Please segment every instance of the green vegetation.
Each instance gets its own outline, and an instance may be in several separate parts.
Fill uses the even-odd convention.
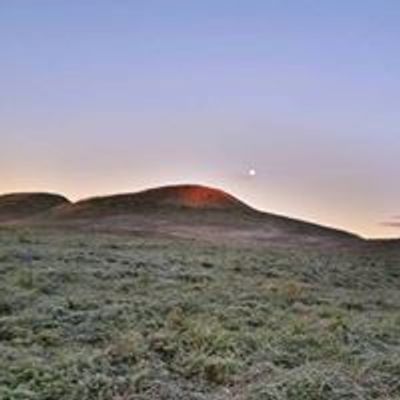
[[[214,245],[190,240],[153,239],[130,236],[49,231],[27,231],[4,229],[0,231],[0,400],[156,400],[160,399],[263,400],[391,400],[400,399],[400,250],[292,249]]]

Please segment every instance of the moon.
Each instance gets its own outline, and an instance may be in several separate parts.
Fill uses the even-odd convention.
[[[255,177],[256,175],[256,171],[255,169],[251,169],[248,171],[248,175],[251,177]]]

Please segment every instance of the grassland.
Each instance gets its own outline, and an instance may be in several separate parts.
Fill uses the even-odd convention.
[[[91,234],[55,231],[31,231],[24,229],[0,229],[0,400],[158,400],[162,399],[261,400],[390,400],[400,399],[400,253],[398,249],[312,249],[251,247],[204,243],[193,240],[142,237],[129,235]]]

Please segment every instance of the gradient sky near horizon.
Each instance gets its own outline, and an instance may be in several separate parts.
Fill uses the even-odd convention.
[[[43,190],[63,193],[73,199],[108,193],[132,191],[168,183],[200,183],[220,187],[261,209],[347,229],[369,237],[400,237],[400,187],[397,174],[400,170],[400,3],[396,0],[339,0],[335,1],[299,0],[205,0],[199,1],[103,0],[1,0],[0,8],[0,192]],[[248,176],[251,169],[256,171],[256,176]]]

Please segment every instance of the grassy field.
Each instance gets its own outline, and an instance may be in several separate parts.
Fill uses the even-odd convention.
[[[157,400],[162,399],[261,400],[339,400],[400,399],[400,250],[343,250],[292,249],[214,245],[195,241],[66,232],[1,229],[0,234],[0,400]]]

